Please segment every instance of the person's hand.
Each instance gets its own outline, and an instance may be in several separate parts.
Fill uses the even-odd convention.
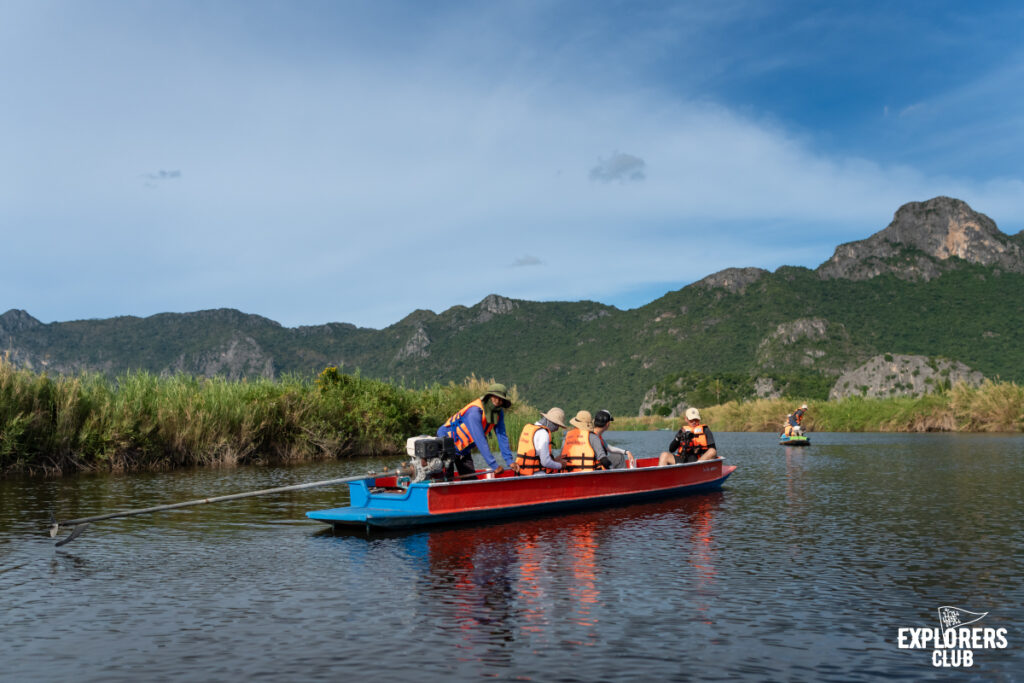
[[[627,450],[625,453],[625,454],[627,457],[632,458],[634,457],[631,451]]]
[[[499,463],[495,469],[493,471],[495,476],[497,476],[501,474],[505,469],[504,465],[503,465]]]
[[[520,465],[519,467],[518,463],[513,463],[509,468],[517,474],[519,474],[520,470]]]

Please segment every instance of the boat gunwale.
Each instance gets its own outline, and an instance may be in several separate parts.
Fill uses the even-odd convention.
[[[648,472],[656,470],[668,470],[674,468],[682,468],[722,462],[722,468],[726,467],[724,457],[719,456],[708,460],[685,463],[677,463],[670,465],[654,465],[642,467],[612,469],[608,470],[592,470],[568,472],[544,473],[540,476],[546,480],[553,477],[567,477],[583,475],[590,476],[599,475],[622,474],[632,472]],[[520,480],[530,480],[538,474],[523,476],[516,475],[505,477],[481,478],[450,481],[428,481],[412,483],[409,488],[414,486],[422,488],[439,488],[456,485],[474,485],[498,482],[506,482]],[[392,492],[381,492],[372,495],[404,495],[404,493]],[[375,479],[376,475],[366,478]],[[484,471],[477,470],[477,474]]]

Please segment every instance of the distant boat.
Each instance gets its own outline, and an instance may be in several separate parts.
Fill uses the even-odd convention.
[[[787,436],[781,433],[779,443],[780,445],[793,446],[809,446],[810,442],[809,437],[802,435]]]
[[[404,528],[435,524],[537,515],[543,513],[642,501],[718,489],[737,467],[724,465],[722,458],[685,464],[658,466],[658,457],[636,459],[636,468],[519,476],[507,470],[496,477],[488,478],[486,472],[478,472],[479,479],[448,481],[426,481],[399,486],[395,475],[372,477],[349,482],[350,506],[309,512],[306,517],[339,527]]]

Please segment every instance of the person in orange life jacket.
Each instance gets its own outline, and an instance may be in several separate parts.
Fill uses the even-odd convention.
[[[694,407],[689,407],[685,413],[686,422],[675,436],[669,447],[668,451],[661,454],[659,460],[659,466],[707,460],[717,457],[717,452],[713,435],[710,429],[701,422],[699,410]]]
[[[799,409],[788,415],[785,427],[785,435],[788,436],[798,435],[802,433],[802,429],[801,425],[802,419],[809,406],[805,403]]]
[[[588,471],[602,468],[609,469],[625,467],[624,450],[616,448],[614,453],[610,452],[601,435],[606,429],[611,416],[605,411],[606,415],[601,415],[602,426],[597,428],[595,418],[587,411],[579,411],[575,417],[570,421],[576,428],[568,432],[563,443],[562,455],[569,463],[568,471]]]
[[[487,464],[496,474],[500,474],[506,467],[512,467],[514,459],[506,432],[504,418],[504,410],[512,405],[505,385],[498,383],[492,383],[481,398],[474,400],[454,415],[436,431],[438,437],[450,436],[455,442],[456,453],[455,465],[462,479],[474,478],[475,468],[472,459],[472,451],[474,447],[478,449]],[[486,438],[491,431],[495,433],[501,454],[506,464],[499,464],[492,454]]]
[[[627,458],[634,457],[631,452],[615,446],[608,445],[603,438],[603,433],[608,430],[610,423],[615,420],[608,410],[602,409],[594,413],[594,434],[598,437],[604,453],[597,453],[597,460],[607,469],[617,469],[625,467]]]
[[[523,428],[518,444],[516,461],[513,467],[517,474],[527,476],[540,472],[557,472],[563,469],[566,463],[564,459],[558,456],[553,456],[551,449],[551,440],[554,433],[561,429],[566,429],[564,412],[561,408],[553,407],[547,413],[543,413],[540,420]]]

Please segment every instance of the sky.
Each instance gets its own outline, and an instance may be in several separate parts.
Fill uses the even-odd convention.
[[[863,239],[885,227],[902,204],[944,195],[963,199],[1010,235],[1024,228],[1024,8],[1019,2],[714,0],[709,2],[321,0],[288,1],[0,0],[0,311],[23,309],[44,322],[232,307],[292,326],[341,322],[382,329],[417,310],[472,306],[490,293],[536,301],[592,300],[631,309],[727,267],[819,266],[840,243]]]

